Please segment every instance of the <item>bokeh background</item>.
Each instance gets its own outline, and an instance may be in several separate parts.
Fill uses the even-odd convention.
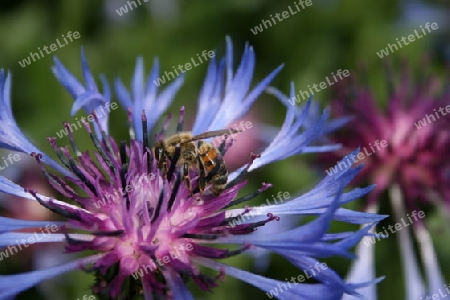
[[[172,70],[172,66],[188,62],[203,50],[216,50],[216,57],[223,55],[225,48],[225,38],[228,34],[233,40],[235,60],[241,55],[246,41],[254,46],[257,58],[254,80],[255,84],[272,70],[282,63],[287,64],[272,84],[286,93],[292,80],[298,89],[306,90],[308,84],[318,83],[338,69],[354,70],[364,64],[368,71],[368,80],[383,101],[385,79],[382,66],[389,60],[395,63],[406,61],[419,73],[425,68],[444,74],[450,59],[450,6],[448,1],[389,0],[369,1],[341,0],[312,0],[313,5],[256,35],[250,30],[272,15],[286,10],[294,1],[239,0],[207,1],[150,0],[121,16],[115,11],[128,3],[122,0],[94,1],[61,1],[1,0],[0,5],[0,67],[11,70],[13,78],[12,95],[14,112],[19,125],[43,151],[51,152],[45,138],[62,129],[62,122],[76,120],[69,115],[72,100],[51,73],[52,56],[56,55],[75,74],[81,78],[80,47],[84,46],[91,70],[95,76],[103,72],[111,84],[118,75],[128,84],[134,71],[136,56],[143,56],[147,73],[151,69],[154,57],[159,57],[162,72]],[[312,156],[303,155],[264,168],[252,174],[248,191],[254,190],[262,182],[271,182],[275,186],[252,203],[259,204],[280,190],[294,195],[306,190],[326,175],[325,171],[313,169],[308,162]],[[376,244],[377,276],[386,275],[386,279],[379,285],[379,299],[405,299],[404,286],[396,238],[393,236]],[[21,295],[18,299],[76,299],[91,294],[88,287],[93,278],[80,272],[75,272],[48,282]],[[17,254],[0,264],[1,274],[26,271],[63,262],[67,257],[60,254],[63,250],[50,245],[45,247],[32,246],[25,252]],[[301,274],[278,257],[261,257],[255,260],[249,256],[240,256],[227,261],[234,265],[279,279],[289,278]],[[208,66],[204,63],[186,73],[185,83],[170,110],[176,115],[181,104],[187,107],[188,120],[195,115],[197,98]],[[285,111],[284,107],[271,95],[264,95],[244,120],[275,126],[281,125]],[[265,294],[232,278],[228,279],[211,294],[197,293],[198,299],[245,299],[250,296],[264,298]],[[450,249],[450,232],[431,210],[427,217],[446,279],[450,282],[450,265],[447,260]],[[427,22],[438,22],[439,29],[391,54],[382,61],[375,53],[400,37],[408,34]],[[18,199],[8,199],[3,196],[0,200],[0,209],[8,215],[21,218],[48,219],[51,215]],[[51,44],[69,31],[78,31],[82,37],[23,68],[17,63],[39,48]],[[35,174],[34,163],[23,158],[20,165],[23,174],[9,170],[5,174],[42,189],[47,188]],[[258,139],[267,135],[271,127],[260,126],[249,133],[247,143],[235,155],[245,162],[249,149],[258,149]],[[126,116],[121,110],[113,111],[111,125],[113,134],[122,139],[127,137]],[[346,274],[351,261],[343,259],[331,259],[325,261],[342,275]],[[82,150],[91,147],[86,134],[81,130],[74,133]],[[332,89],[324,89],[314,97],[325,105],[330,102]],[[333,231],[349,229],[340,224],[334,224]]]

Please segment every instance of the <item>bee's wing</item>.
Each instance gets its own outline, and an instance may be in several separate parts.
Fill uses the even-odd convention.
[[[219,130],[206,132],[193,137],[192,137],[191,141],[204,139],[217,136],[234,134],[235,133],[241,132],[241,130],[231,129],[231,128],[229,129]]]

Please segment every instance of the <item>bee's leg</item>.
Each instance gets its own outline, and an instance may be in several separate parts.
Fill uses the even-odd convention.
[[[157,163],[159,169],[163,171],[164,174],[167,174],[168,171],[167,166],[167,157],[164,151],[163,147],[158,146],[158,147],[155,148],[155,156]]]
[[[199,190],[200,198],[202,198],[204,190],[205,190],[206,183],[206,179],[204,167],[202,163],[201,162],[200,157],[198,157],[198,161],[199,169],[200,170],[198,186]]]
[[[199,175],[199,179],[197,188],[199,192],[200,196],[200,198],[202,198],[204,190],[205,190],[206,183],[206,179],[204,166],[202,162],[202,158],[200,158],[205,156],[204,152],[197,157],[197,159],[200,173]],[[204,141],[200,140],[201,141],[198,141],[197,146],[200,150],[201,147],[204,143]]]
[[[189,165],[188,163],[184,163],[183,166],[183,173],[184,179],[186,183],[187,188],[191,196],[192,196],[193,192],[192,194],[191,184],[189,176]]]
[[[167,175],[168,171],[167,163],[166,158],[164,158],[160,165],[160,170],[164,171],[163,172],[163,176],[166,175]]]

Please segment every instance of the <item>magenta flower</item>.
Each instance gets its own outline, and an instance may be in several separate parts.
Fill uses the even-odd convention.
[[[443,199],[450,199],[450,190],[447,183],[449,179],[450,163],[445,161],[446,148],[450,146],[450,135],[448,128],[450,121],[449,116],[445,117],[450,111],[450,93],[437,78],[428,78],[419,82],[411,80],[406,68],[398,82],[392,89],[387,100],[388,105],[386,114],[375,103],[380,102],[369,87],[361,86],[354,82],[344,82],[336,89],[335,98],[331,104],[333,113],[336,117],[353,116],[353,121],[337,133],[328,136],[330,141],[344,145],[341,149],[333,153],[322,154],[320,160],[326,160],[326,164],[333,167],[328,170],[329,174],[341,166],[335,164],[342,156],[347,154],[357,147],[361,147],[361,154],[350,161],[363,163],[364,167],[357,177],[355,184],[362,181],[378,183],[373,193],[369,195],[369,205],[378,199],[381,193],[396,181],[401,187],[409,210],[420,209],[422,204],[430,203],[430,192],[438,195],[444,205],[450,208],[450,202]]]
[[[354,117],[347,126],[327,136],[327,142],[340,143],[344,146],[334,153],[321,153],[318,160],[322,166],[330,168],[326,172],[331,175],[347,164],[365,164],[353,183],[372,182],[377,183],[374,191],[368,195],[365,204],[365,211],[377,212],[378,203],[383,197],[383,192],[389,190],[396,220],[402,224],[411,224],[421,249],[423,262],[428,275],[427,288],[423,284],[407,229],[398,232],[407,284],[408,299],[417,299],[425,294],[426,290],[433,292],[443,285],[443,281],[423,216],[425,207],[436,202],[445,209],[450,209],[450,181],[450,161],[447,154],[450,143],[450,115],[446,116],[450,111],[450,93],[444,82],[435,77],[424,76],[419,80],[412,79],[409,70],[405,67],[398,79],[392,75],[392,70],[388,68],[386,79],[387,90],[386,101],[375,94],[374,89],[356,82],[356,78],[365,78],[364,74],[339,83],[332,104],[332,112],[336,117],[349,116]],[[364,259],[373,259],[368,249],[359,249],[361,272],[355,272],[352,278],[371,278],[362,276],[371,272]],[[341,157],[352,151],[356,147],[361,147],[361,152],[349,158],[347,162],[337,162]],[[387,102],[387,108],[383,109],[378,106],[380,102]],[[378,233],[392,234],[392,230]],[[416,218],[420,211],[422,217]],[[373,295],[368,299],[375,299]]]

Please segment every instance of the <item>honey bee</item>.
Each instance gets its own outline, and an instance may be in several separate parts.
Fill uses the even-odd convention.
[[[219,150],[215,146],[210,143],[202,141],[202,139],[224,135],[233,134],[242,131],[235,129],[228,129],[224,130],[210,131],[195,136],[190,132],[179,132],[161,141],[157,142],[153,149],[154,155],[158,163],[159,168],[164,170],[167,174],[167,160],[172,161],[175,156],[176,163],[176,167],[183,167],[183,176],[189,190],[192,194],[189,176],[189,168],[193,167],[199,170],[199,182],[198,186],[201,194],[202,194],[207,183],[211,183],[211,191],[215,196],[220,195],[226,186],[228,178],[228,172],[223,158]],[[179,156],[177,158],[177,150]],[[196,143],[193,141],[199,141]]]

